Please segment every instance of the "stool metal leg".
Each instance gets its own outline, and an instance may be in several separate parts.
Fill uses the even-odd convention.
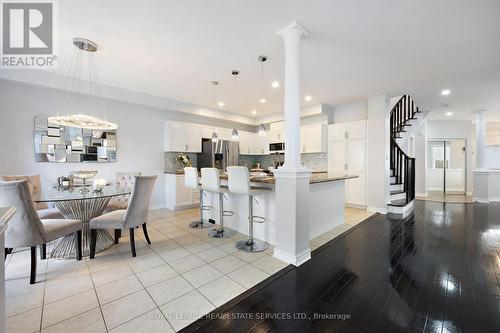
[[[253,213],[253,196],[249,196],[249,236],[248,240],[240,240],[236,242],[236,248],[242,251],[249,252],[260,252],[265,250],[269,247],[268,243],[260,240],[254,239],[253,234],[253,226],[254,220],[260,220],[264,221],[264,217],[254,216]]]
[[[190,228],[199,229],[209,228],[211,225],[209,223],[205,223],[203,220],[203,211],[205,210],[209,210],[210,208],[203,206],[203,201],[204,191],[202,190],[200,190],[200,200],[199,211],[200,217],[199,221],[195,221],[189,224],[189,226]]]
[[[224,194],[220,192],[219,197],[219,214],[220,228],[211,230],[208,234],[210,237],[219,238],[228,238],[233,236],[237,233],[235,231],[227,228],[224,228],[223,219],[224,216],[231,216],[233,212],[225,211],[224,212],[223,206]]]

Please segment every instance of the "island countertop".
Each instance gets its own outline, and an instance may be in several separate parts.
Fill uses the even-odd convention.
[[[332,174],[325,171],[313,171],[310,180],[310,184],[314,184],[328,182],[345,180],[350,179],[359,178],[355,175],[339,174]],[[263,177],[250,176],[251,183],[271,184],[275,184],[275,178],[271,173],[267,176]],[[165,172],[166,174],[183,175],[183,171],[180,170],[175,172]],[[220,178],[226,180],[227,180],[227,174],[221,174]]]

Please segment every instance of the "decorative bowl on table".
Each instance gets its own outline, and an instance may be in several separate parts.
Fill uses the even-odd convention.
[[[87,193],[91,191],[87,188],[87,187],[86,183],[87,179],[93,178],[97,173],[97,171],[93,170],[81,170],[77,171],[73,171],[71,174],[74,178],[82,180],[82,189],[79,190],[80,193]]]

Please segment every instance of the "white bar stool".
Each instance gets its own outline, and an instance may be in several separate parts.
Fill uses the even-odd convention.
[[[205,194],[199,181],[198,170],[194,167],[184,167],[185,182],[185,186],[192,189],[200,191],[200,199],[199,208],[200,220],[192,222],[188,225],[191,228],[199,229],[208,228],[212,225],[203,221],[203,211],[207,211],[211,209],[211,206],[203,206],[203,199]]]
[[[255,196],[262,195],[271,192],[271,190],[266,188],[250,187],[250,177],[248,168],[243,166],[227,166],[229,192],[237,194],[247,195],[249,199],[249,213],[248,217],[249,223],[249,236],[248,240],[240,240],[236,242],[236,248],[246,252],[260,252],[265,250],[269,247],[268,243],[254,238],[253,233],[253,223],[261,223],[265,222],[265,218],[260,216],[253,215],[253,204]]]
[[[208,235],[215,238],[228,238],[233,236],[237,233],[235,231],[227,228],[224,228],[223,219],[226,216],[232,216],[234,212],[230,211],[224,211],[223,207],[224,197],[225,193],[229,192],[227,187],[221,187],[220,182],[220,178],[219,169],[215,168],[202,168],[201,171],[202,187],[203,191],[214,193],[217,193],[219,196],[219,211],[220,227],[209,232]]]

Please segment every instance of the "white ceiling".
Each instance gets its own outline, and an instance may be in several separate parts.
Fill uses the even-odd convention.
[[[214,1],[194,0],[170,1],[160,0],[138,1],[110,0],[58,0],[58,32],[59,74],[66,75],[73,51],[72,37],[83,37],[96,41],[100,47],[97,60],[100,80],[104,84],[155,96],[173,99],[210,108],[218,108],[212,96],[210,81],[217,80],[221,83],[216,95],[227,105],[222,109],[250,116],[251,109],[259,110],[257,116],[281,112],[283,108],[283,88],[272,89],[270,85],[273,80],[283,81],[283,46],[275,31],[297,20],[309,31],[309,37],[302,43],[302,75],[301,80],[303,95],[310,94],[314,100],[303,105],[325,103],[335,105],[384,93],[394,96],[409,92],[423,109],[434,110],[447,103],[457,116],[467,117],[472,110],[483,109],[500,114],[500,0],[422,0],[418,1],[362,0],[275,0],[271,1],[223,0]],[[256,59],[263,53],[270,58],[265,67],[265,86],[263,91],[260,82],[260,66]],[[240,69],[236,102],[233,97],[232,69]],[[42,82],[46,73],[39,71],[30,73]],[[445,87],[453,91],[446,99],[439,94]],[[258,99],[264,95],[268,102],[262,106]],[[438,117],[444,112],[436,111],[434,117]]]

